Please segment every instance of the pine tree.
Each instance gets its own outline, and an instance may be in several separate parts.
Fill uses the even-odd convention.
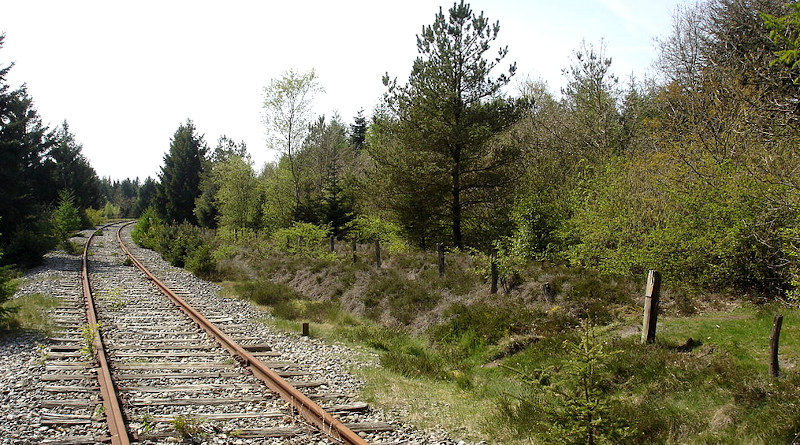
[[[375,128],[385,131],[381,146],[371,150],[390,178],[392,189],[397,191],[393,205],[407,231],[419,242],[430,242],[429,236],[444,238],[439,227],[447,227],[454,246],[463,248],[465,225],[475,234],[480,233],[492,207],[502,202],[514,173],[512,168],[519,154],[518,148],[500,142],[497,137],[513,125],[528,107],[527,100],[506,99],[500,89],[509,82],[516,70],[515,64],[510,65],[508,72],[493,78],[492,71],[507,54],[507,48],[500,48],[495,58],[486,54],[499,32],[499,23],[491,23],[482,13],[477,16],[463,0],[453,6],[446,15],[440,10],[431,26],[425,26],[417,39],[419,56],[415,61],[407,85],[399,86],[386,75],[383,81],[388,88],[383,125]],[[436,232],[427,234],[432,226]]]
[[[360,109],[354,119],[354,123],[350,127],[350,143],[358,150],[363,150],[366,139],[367,124],[366,119],[363,115],[364,109]]]
[[[180,125],[172,139],[169,152],[164,157],[164,162],[159,177],[160,181],[157,190],[157,202],[159,211],[167,222],[188,222],[196,224],[197,220],[193,211],[195,207],[195,201],[200,195],[200,181],[206,150],[205,143],[202,136],[198,135],[195,127],[190,119],[184,124]]]

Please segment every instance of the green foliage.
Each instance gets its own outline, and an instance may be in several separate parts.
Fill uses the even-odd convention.
[[[734,289],[779,297],[786,289],[787,269],[778,265],[783,257],[781,238],[782,227],[793,222],[789,216],[771,213],[759,196],[762,185],[752,180],[737,167],[705,162],[700,178],[678,163],[667,166],[667,159],[655,156],[647,161],[628,160],[610,164],[606,171],[585,182],[575,202],[575,211],[566,229],[569,237],[580,240],[567,251],[572,260],[607,274],[640,276],[648,269],[662,270],[667,281],[674,279],[713,289]]]
[[[509,197],[509,179],[515,176],[520,146],[503,140],[501,135],[520,119],[528,107],[527,100],[506,98],[500,92],[517,70],[513,63],[508,72],[495,77],[491,72],[507,54],[507,47],[500,48],[494,57],[487,52],[499,33],[499,23],[490,23],[483,13],[477,14],[464,1],[453,5],[446,14],[440,10],[432,25],[425,26],[417,37],[419,56],[415,61],[407,84],[401,85],[385,76],[384,83],[388,88],[384,113],[376,117],[370,145],[370,154],[376,159],[379,172],[386,180],[382,206],[395,212],[404,230],[416,244],[429,245],[449,237],[453,246],[460,248],[467,244],[486,243],[486,229],[503,220],[504,212],[500,211]]]
[[[179,223],[184,222],[195,223],[197,218],[194,213],[195,201],[200,195],[200,179],[207,148],[202,136],[198,134],[193,122],[189,120],[177,129],[171,141],[170,150],[164,157],[164,161],[159,178],[156,201],[159,213],[166,221]]]
[[[114,204],[110,202],[106,202],[104,206],[102,211],[103,215],[106,219],[113,219],[121,217],[121,210],[119,206]]]
[[[394,253],[408,251],[409,247],[400,234],[400,229],[396,224],[392,222],[377,216],[363,214],[357,216],[345,225],[345,229],[348,233],[349,238],[360,242],[367,243],[378,240],[387,245],[389,251]]]
[[[236,294],[241,297],[261,305],[273,305],[302,297],[294,290],[285,285],[269,280],[250,280],[241,282],[235,284],[233,289]]]
[[[795,72],[794,84],[800,83],[800,74],[797,74],[800,67],[800,6],[796,3],[787,3],[786,6],[791,10],[788,14],[781,16],[766,13],[758,11],[766,26],[770,29],[769,37],[780,49],[774,52],[775,58],[772,62],[772,64],[780,63],[792,68]]]
[[[66,245],[69,238],[73,233],[81,228],[81,215],[80,210],[74,205],[74,196],[69,190],[65,190],[60,193],[58,206],[53,213],[53,228],[55,237],[61,242]]]
[[[84,211],[86,220],[88,220],[89,226],[93,228],[104,224],[107,220],[104,214],[104,210],[100,209],[86,208]]]
[[[219,209],[219,223],[221,227],[233,231],[235,238],[239,231],[247,229],[256,229],[258,226],[261,206],[260,195],[257,185],[257,181],[251,165],[241,157],[231,156],[224,160],[214,165],[213,176],[218,188],[215,199]]]
[[[564,345],[569,357],[562,369],[552,369],[540,371],[534,376],[522,373],[524,379],[533,389],[533,397],[518,400],[516,404],[506,400],[500,405],[500,410],[517,425],[526,425],[531,429],[519,433],[534,433],[548,443],[592,444],[619,443],[629,435],[629,428],[622,419],[615,418],[612,412],[614,403],[609,400],[603,380],[606,376],[609,358],[613,353],[606,352],[593,329],[587,323],[582,330],[580,343],[568,343]],[[533,412],[539,413],[536,418],[523,422],[519,416],[526,416]]]
[[[175,415],[171,422],[172,426],[182,439],[196,439],[204,437],[209,434],[203,430],[203,421],[192,415]]]
[[[432,292],[416,280],[408,279],[393,269],[391,269],[371,277],[364,294],[364,303],[368,313],[375,311],[382,301],[386,301],[390,310],[391,315],[402,323],[409,323],[415,315],[436,305],[441,298],[441,294]]]
[[[330,228],[315,225],[310,223],[295,222],[292,226],[274,231],[271,237],[276,244],[278,248],[283,249],[288,252],[319,259],[335,259],[335,255],[328,250],[326,242],[330,235]]]
[[[206,270],[206,267],[211,267],[208,262],[212,262],[211,255],[211,251],[207,245],[207,241],[206,236],[201,228],[187,223],[165,226],[161,238],[161,242],[159,249],[164,259],[174,266],[179,267],[187,266],[187,261],[191,258],[193,258],[197,267],[201,270]]]
[[[16,311],[13,307],[8,307],[5,303],[13,296],[16,290],[16,284],[13,280],[12,270],[8,266],[4,267],[0,267],[0,330],[6,330],[10,325],[11,320],[10,317]]]
[[[164,229],[164,223],[158,215],[154,207],[151,206],[146,209],[139,218],[132,231],[131,236],[134,242],[143,247],[154,250],[159,250],[162,244],[162,236]]]
[[[83,342],[80,352],[83,356],[85,360],[89,361],[94,360],[94,356],[96,351],[94,342],[101,328],[101,324],[90,324],[89,323],[81,325],[81,335]]]

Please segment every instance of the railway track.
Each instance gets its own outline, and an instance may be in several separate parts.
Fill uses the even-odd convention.
[[[375,441],[382,432],[394,429],[388,424],[369,420],[367,405],[338,390],[321,376],[285,358],[232,317],[173,280],[154,277],[120,237],[127,223],[106,226],[88,238],[84,251],[82,277],[85,308],[81,308],[74,288],[54,319],[60,328],[50,351],[42,379],[49,382],[53,400],[43,403],[42,422],[51,425],[94,425],[95,434],[60,438],[59,443],[161,443],[178,438],[215,443],[368,443],[358,432]],[[105,419],[107,433],[97,424]]]

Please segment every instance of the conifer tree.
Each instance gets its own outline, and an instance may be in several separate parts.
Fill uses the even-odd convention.
[[[491,23],[482,13],[477,16],[463,0],[450,8],[447,15],[440,9],[432,25],[425,26],[417,37],[418,57],[415,61],[407,85],[400,86],[386,75],[383,82],[388,88],[385,104],[384,125],[376,128],[384,131],[381,146],[372,151],[390,179],[396,198],[392,204],[405,228],[421,244],[445,238],[440,228],[446,228],[450,233],[452,245],[462,247],[465,243],[464,235],[465,225],[475,234],[482,232],[479,227],[491,212],[491,207],[502,200],[514,175],[511,168],[518,154],[518,149],[508,144],[503,144],[496,138],[517,121],[528,107],[525,99],[508,99],[500,92],[516,71],[516,64],[510,64],[508,72],[495,77],[491,72],[507,54],[507,47],[500,48],[495,57],[487,54],[499,31],[499,22]],[[436,232],[424,233],[434,227]]]
[[[207,149],[202,136],[197,134],[197,130],[190,119],[185,124],[181,124],[172,139],[169,152],[164,156],[164,162],[159,177],[160,181],[157,191],[158,210],[165,220],[171,222],[188,222],[196,224],[197,220],[194,213],[195,201],[200,195],[200,179]]]

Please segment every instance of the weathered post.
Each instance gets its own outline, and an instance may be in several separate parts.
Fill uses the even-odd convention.
[[[309,323],[307,322],[303,322],[302,325],[302,336],[308,337],[310,335],[309,332]]]
[[[335,238],[332,234],[329,239],[329,246],[330,252],[335,252]]]
[[[491,255],[491,288],[490,290],[491,294],[496,294],[498,289],[498,270],[497,263],[498,249],[496,248],[492,248]]]
[[[774,377],[778,377],[779,371],[778,355],[780,331],[781,331],[783,316],[775,314],[773,321],[772,333],[770,339],[770,374]]]
[[[354,264],[357,262],[357,242],[354,238],[352,241],[352,260]]]
[[[647,284],[645,294],[642,334],[642,343],[652,343],[655,341],[660,294],[660,290],[661,276],[659,272],[651,269],[648,273]]]
[[[376,237],[375,242],[375,256],[376,266],[377,268],[381,268],[381,252],[380,239]]]
[[[437,243],[438,262],[438,266],[439,276],[443,277],[445,273],[445,258],[444,247],[443,243]]]

